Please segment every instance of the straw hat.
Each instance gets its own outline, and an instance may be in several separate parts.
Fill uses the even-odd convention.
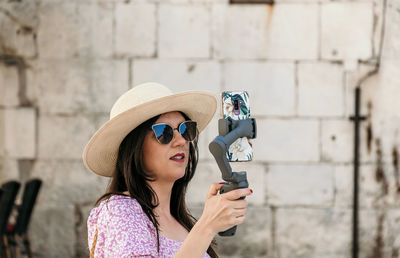
[[[217,102],[215,96],[206,92],[194,91],[178,93],[175,94],[165,86],[157,83],[149,82],[134,87],[119,97],[113,106],[110,113],[110,120],[103,125],[91,138],[85,148],[83,154],[83,160],[86,167],[93,172],[102,176],[111,177],[116,167],[116,163],[119,147],[124,138],[135,128],[147,120],[157,115],[173,111],[180,111],[186,114],[192,120],[197,122],[198,130],[202,131],[211,120],[216,110]]]

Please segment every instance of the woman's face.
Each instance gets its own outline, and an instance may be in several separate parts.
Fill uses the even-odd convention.
[[[143,160],[145,169],[147,173],[154,177],[156,181],[174,182],[185,175],[185,171],[188,163],[189,153],[189,143],[181,135],[178,130],[174,130],[174,138],[169,144],[160,144],[157,140],[152,130],[149,130],[145,137],[143,145]],[[169,125],[173,128],[177,128],[179,124],[185,121],[185,119],[180,112],[168,112],[160,116],[154,124],[165,123]]]

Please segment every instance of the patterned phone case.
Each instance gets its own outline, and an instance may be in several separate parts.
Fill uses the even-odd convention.
[[[239,120],[246,119],[250,117],[249,95],[246,91],[225,91],[221,93],[222,105],[221,104],[222,110],[223,118],[231,117],[232,119]],[[229,161],[251,161],[253,156],[253,152],[250,141],[247,137],[243,137],[236,140],[229,148],[227,155]]]

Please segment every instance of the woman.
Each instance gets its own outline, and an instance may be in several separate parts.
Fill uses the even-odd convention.
[[[247,202],[238,198],[252,194],[252,189],[241,189],[218,195],[222,184],[212,184],[206,198],[204,211],[197,223],[186,208],[185,199],[186,188],[196,169],[198,153],[197,148],[197,133],[202,131],[213,117],[216,107],[216,97],[204,92],[189,92],[174,94],[165,86],[155,83],[146,83],[137,86],[122,95],[115,103],[110,114],[110,120],[95,133],[85,148],[83,158],[86,167],[94,173],[112,178],[108,191],[97,202],[97,207],[93,208],[88,219],[88,242],[92,257],[218,257],[210,244],[216,234],[244,221],[245,217]]]

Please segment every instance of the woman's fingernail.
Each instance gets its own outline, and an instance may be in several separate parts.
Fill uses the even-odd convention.
[[[250,192],[253,193],[253,191],[254,190],[250,189]]]
[[[225,182],[221,182],[218,184],[222,185],[226,183]]]

